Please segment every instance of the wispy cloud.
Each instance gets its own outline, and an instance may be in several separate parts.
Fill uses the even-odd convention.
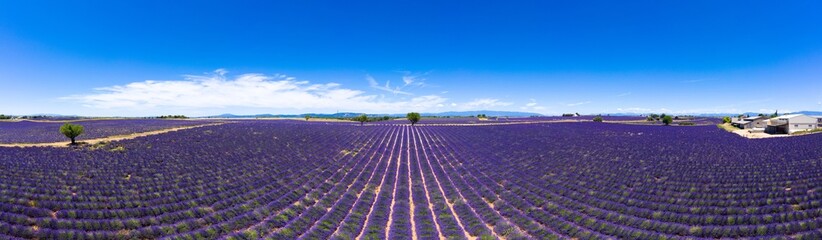
[[[631,92],[627,92],[623,93],[616,95],[616,97],[623,97],[628,96],[632,94]]]
[[[582,101],[584,102],[579,102],[566,104],[566,106],[571,107],[576,106],[583,105],[591,103],[591,101]]]
[[[403,88],[408,87],[425,87],[429,86],[426,82],[427,79],[425,77],[431,72],[418,73],[414,73],[410,71],[401,71],[399,72],[403,74],[402,78],[403,84],[404,82]]]
[[[390,83],[390,81],[386,81],[385,85],[384,86],[379,84],[374,77],[370,76],[371,75],[366,75],[366,79],[369,83],[369,85],[371,88],[380,90],[392,93],[392,94],[413,95],[413,94],[408,92],[402,91],[400,87],[391,88]]]
[[[95,93],[72,95],[60,99],[79,102],[88,107],[102,109],[132,109],[136,110],[157,109],[191,109],[239,107],[274,109],[309,110],[348,110],[378,112],[417,111],[433,110],[446,103],[448,99],[435,95],[420,96],[402,100],[392,101],[376,95],[369,95],[362,91],[346,88],[336,83],[311,83],[283,75],[244,74],[231,78],[226,77],[227,70],[219,69],[208,75],[186,75],[183,80],[159,81],[150,80],[120,85],[97,88]],[[386,84],[386,90],[390,87]]]

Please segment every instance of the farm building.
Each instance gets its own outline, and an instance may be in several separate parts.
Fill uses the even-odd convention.
[[[818,118],[805,115],[801,114],[791,114],[776,117],[770,119],[767,127],[765,132],[772,133],[792,133],[800,131],[814,130],[820,127],[820,119]]]
[[[735,121],[732,122],[732,125],[742,129],[760,130],[764,131],[768,125],[768,118],[764,116],[752,116],[754,117],[739,118]]]

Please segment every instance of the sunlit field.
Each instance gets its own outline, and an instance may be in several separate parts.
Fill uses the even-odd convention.
[[[764,238],[788,236],[805,239],[820,239],[820,169],[822,135],[756,140],[745,139],[712,126],[666,126],[584,122],[554,122],[499,125],[481,124],[455,126],[395,123],[361,125],[349,122],[271,121],[241,120],[118,141],[68,147],[0,147],[0,239],[151,239],[155,238],[210,239],[538,239],[571,238],[589,239]],[[110,120],[121,122],[125,132],[141,120]],[[19,140],[4,136],[2,142]]]

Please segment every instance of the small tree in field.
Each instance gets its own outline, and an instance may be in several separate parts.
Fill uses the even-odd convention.
[[[76,144],[75,138],[80,135],[84,132],[84,130],[83,126],[69,123],[66,123],[60,127],[60,132],[67,137],[71,139],[71,144],[74,145]]]
[[[366,114],[363,114],[355,118],[355,120],[360,122],[361,123],[361,127],[364,123],[364,122],[368,121],[368,118]]]
[[[411,122],[412,126],[419,121],[421,117],[419,113],[415,112],[411,112],[407,114],[407,119]]]
[[[593,118],[593,121],[596,122],[603,122],[603,118],[601,116],[597,116]]]
[[[723,123],[730,123],[732,122],[731,118],[726,116],[727,117],[723,117]]]
[[[673,121],[672,117],[668,115],[667,115],[663,117],[662,118],[662,122],[666,125],[671,125],[669,124],[673,122]]]
[[[309,121],[310,117],[310,115],[305,115],[304,117],[306,121]]]

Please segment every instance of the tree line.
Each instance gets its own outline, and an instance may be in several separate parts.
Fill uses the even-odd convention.
[[[361,126],[362,125],[366,122],[384,121],[392,119],[392,118],[388,116],[376,117],[369,117],[365,114],[352,118],[351,120],[360,122]],[[411,112],[407,114],[406,113],[406,118],[411,122],[412,126],[418,122],[421,118],[420,114],[416,112]],[[306,117],[306,121],[310,118]]]

